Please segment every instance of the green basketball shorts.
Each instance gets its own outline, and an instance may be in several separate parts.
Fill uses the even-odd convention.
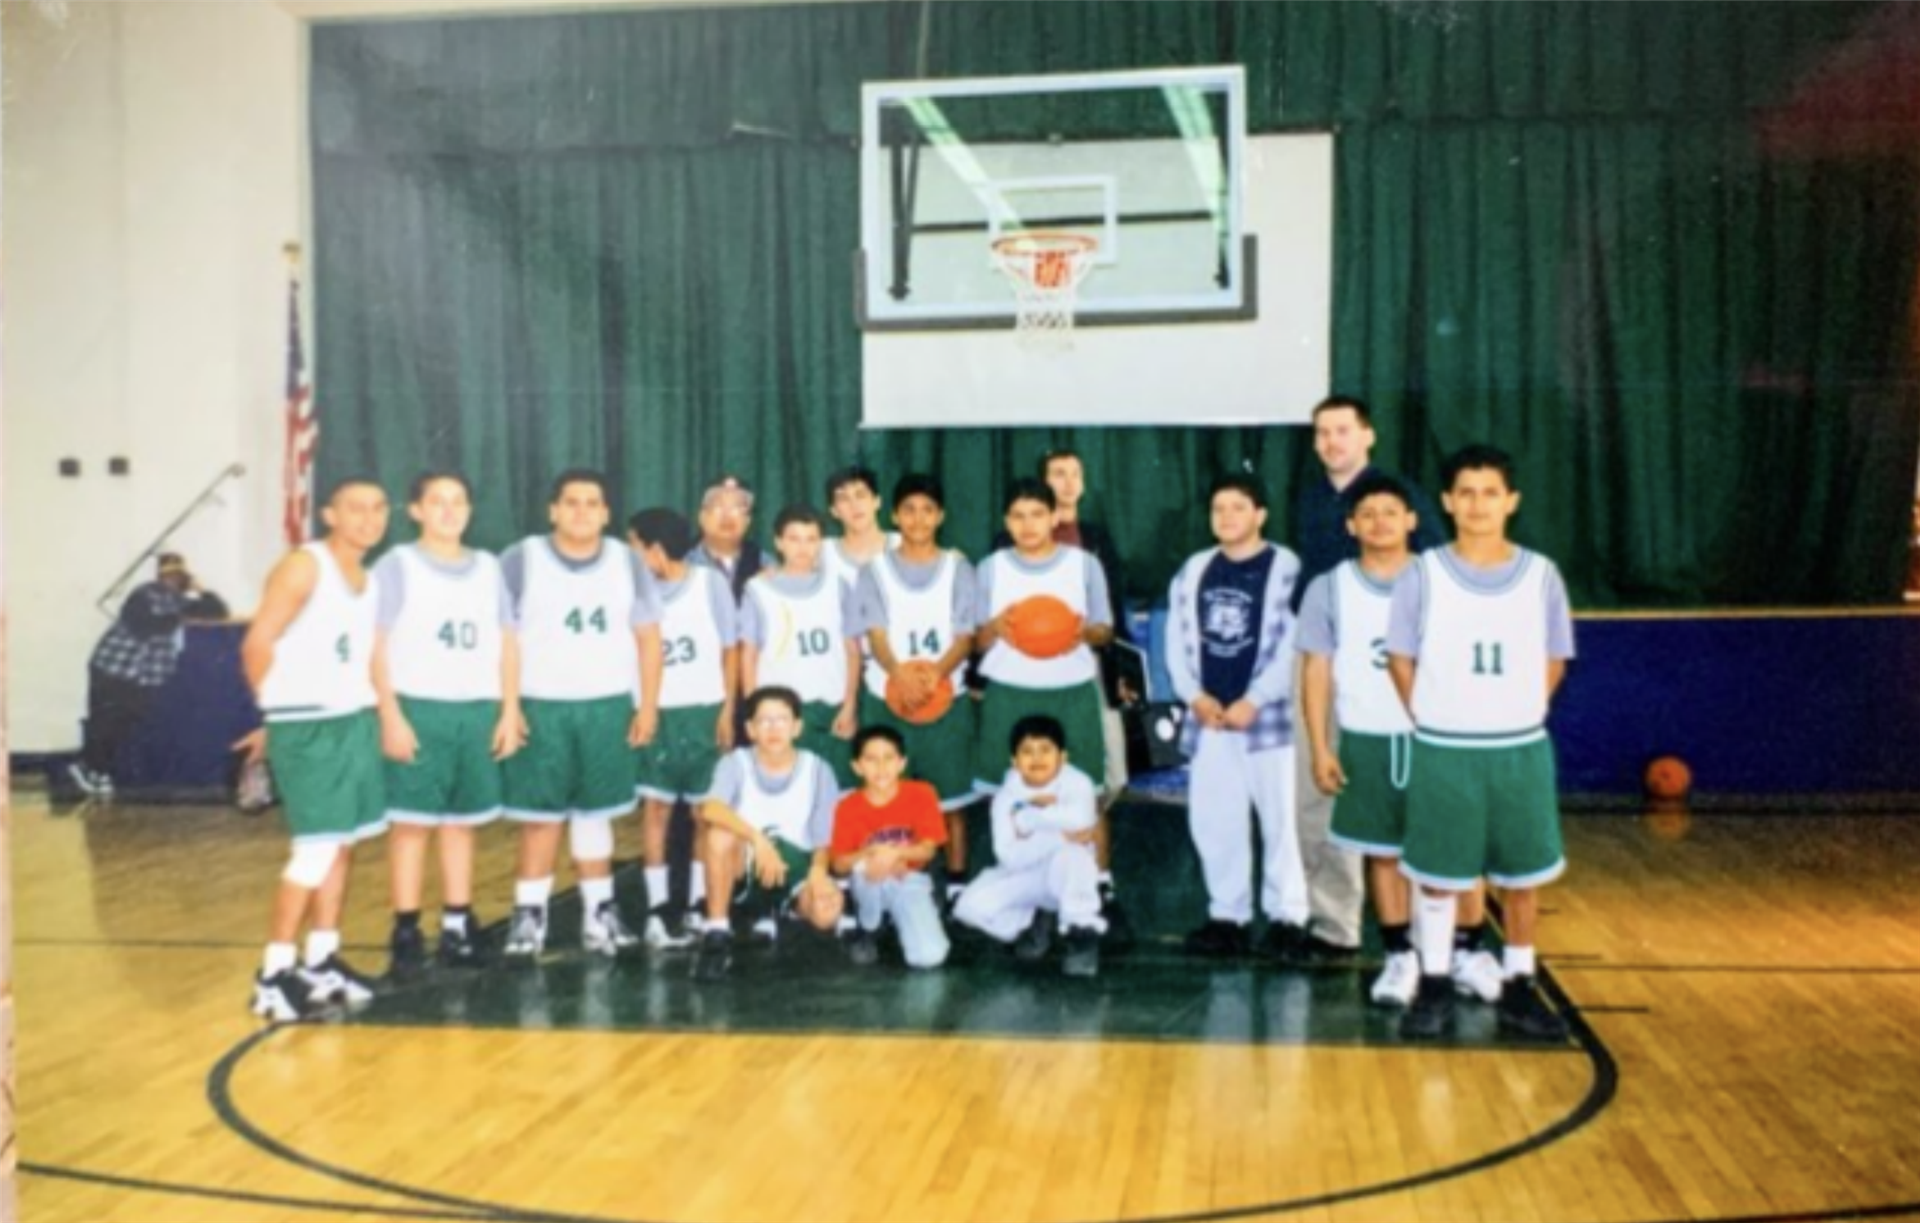
[[[351,843],[384,831],[387,806],[377,713],[370,709],[332,718],[270,722],[267,727],[267,758],[282,801],[283,814],[293,840]]]
[[[499,701],[439,701],[400,696],[400,708],[414,731],[419,746],[412,764],[384,761],[388,817],[392,822],[425,825],[485,823],[501,815],[503,796],[500,765],[492,757],[492,734],[499,720]]]
[[[1449,890],[1469,890],[1482,875],[1497,886],[1526,889],[1553,881],[1565,870],[1552,742],[1545,736],[1519,746],[1487,748],[1445,746],[1415,737],[1401,871],[1422,885]]]
[[[660,710],[658,727],[652,743],[635,750],[636,789],[643,798],[666,801],[703,797],[710,789],[720,752],[715,739],[722,704]]]
[[[504,806],[511,819],[532,822],[552,822],[569,818],[609,818],[629,814],[634,808],[634,763],[627,737],[634,710],[630,697],[621,695],[582,701],[524,700],[522,706],[528,728],[528,743],[503,764]]]
[[[1406,826],[1407,787],[1411,770],[1411,735],[1380,735],[1341,730],[1338,749],[1339,762],[1347,780],[1344,789],[1333,801],[1329,839],[1343,848],[1370,858],[1400,858]]]

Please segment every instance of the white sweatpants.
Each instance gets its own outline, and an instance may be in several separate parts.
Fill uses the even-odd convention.
[[[1307,884],[1312,932],[1326,942],[1356,948],[1361,942],[1366,893],[1363,857],[1344,849],[1329,839],[1334,798],[1321,792],[1312,779],[1310,742],[1301,721],[1301,703],[1295,700],[1292,709],[1296,767],[1296,824]],[[1331,728],[1330,747],[1337,752],[1339,741],[1337,724]],[[1299,673],[1296,669],[1295,693],[1300,692]]]
[[[1041,909],[1058,911],[1062,929],[1089,928],[1104,933],[1107,925],[1101,915],[1098,866],[1092,845],[1069,844],[1039,862],[1023,867],[994,866],[978,875],[963,891],[953,910],[954,919],[979,929],[1004,943],[1017,939]]]
[[[1250,753],[1245,733],[1202,729],[1190,765],[1189,826],[1207,884],[1210,917],[1243,925],[1253,917],[1252,879],[1253,840],[1248,807],[1257,815],[1263,846],[1261,908],[1269,919],[1303,925],[1309,914],[1306,884],[1294,817],[1295,754],[1291,746]]]

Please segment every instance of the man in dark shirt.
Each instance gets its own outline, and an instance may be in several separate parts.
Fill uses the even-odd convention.
[[[1358,543],[1348,530],[1345,491],[1373,468],[1369,459],[1376,439],[1368,407],[1357,398],[1335,395],[1316,405],[1312,415],[1315,451],[1324,468],[1324,478],[1308,478],[1296,495],[1294,520],[1301,573],[1292,593],[1295,613],[1313,579],[1359,554]],[[1328,840],[1333,801],[1314,784],[1308,735],[1298,723],[1302,705],[1293,705],[1295,721],[1297,823],[1308,883],[1311,912],[1311,947],[1326,959],[1341,959],[1358,950],[1365,896],[1361,858],[1334,845]],[[1417,520],[1411,543],[1416,552],[1445,542],[1439,512],[1428,495],[1403,479]]]
[[[89,663],[88,705],[81,758],[69,766],[69,775],[84,792],[99,797],[113,793],[112,770],[122,744],[139,725],[154,695],[174,675],[182,642],[181,629],[186,620],[214,620],[226,617],[226,606],[216,595],[200,590],[181,555],[166,552],[158,557],[156,580],[141,584],[128,595],[115,621],[93,651]]]
[[[760,545],[746,534],[751,524],[754,495],[752,489],[736,477],[727,474],[706,489],[699,508],[697,520],[700,531],[700,543],[687,555],[688,562],[716,568],[726,577],[737,604],[741,598],[748,582],[767,566]]]

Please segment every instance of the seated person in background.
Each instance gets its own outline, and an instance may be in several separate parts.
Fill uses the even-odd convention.
[[[1010,734],[1012,763],[992,800],[991,815],[996,865],[980,874],[961,895],[953,910],[955,918],[1015,947],[1019,958],[1034,962],[1046,956],[1056,923],[1065,929],[1064,973],[1074,976],[1094,976],[1098,973],[1100,936],[1104,933],[1094,841],[1098,814],[1094,782],[1084,773],[1067,763],[1067,737],[1059,720],[1045,714],[1020,718]]]
[[[857,731],[852,744],[852,766],[863,786],[841,798],[836,810],[832,841],[832,867],[836,874],[849,877],[858,923],[848,940],[849,957],[860,966],[875,964],[878,954],[875,936],[884,920],[891,918],[909,968],[936,968],[946,960],[950,946],[925,868],[948,835],[938,796],[927,782],[902,780],[908,762],[901,733],[888,725],[871,725]]]
[[[692,969],[696,980],[722,980],[731,972],[733,937],[730,912],[737,901],[752,917],[755,937],[771,945],[778,937],[778,921],[787,907],[819,931],[835,930],[844,907],[843,898],[827,867],[838,791],[831,770],[820,757],[795,745],[802,727],[800,697],[789,689],[774,687],[757,689],[745,699],[744,714],[751,747],[736,749],[719,762],[711,788],[698,808],[703,827],[707,917]]]
[[[81,758],[69,766],[69,775],[85,794],[104,797],[113,794],[112,768],[123,744],[139,726],[154,696],[174,674],[183,643],[182,623],[226,619],[227,607],[217,595],[201,590],[180,553],[159,554],[155,579],[132,589],[115,620],[89,659],[88,702]]]

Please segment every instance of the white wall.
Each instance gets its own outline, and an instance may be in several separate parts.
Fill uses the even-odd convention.
[[[0,178],[0,251],[4,251],[3,480],[0,491],[8,613],[7,711],[12,751],[31,752],[74,748],[84,701],[86,657],[107,623],[94,601],[141,549],[228,463],[245,463],[248,472],[173,538],[206,582],[244,613],[278,550],[285,290],[284,241],[306,241],[305,34],[300,21],[277,6],[215,2],[119,4],[106,0],[71,0],[63,28],[28,4],[0,3],[0,78],[4,147]],[[56,476],[62,456],[82,461],[79,480]],[[105,475],[110,455],[131,460],[130,477]]]

